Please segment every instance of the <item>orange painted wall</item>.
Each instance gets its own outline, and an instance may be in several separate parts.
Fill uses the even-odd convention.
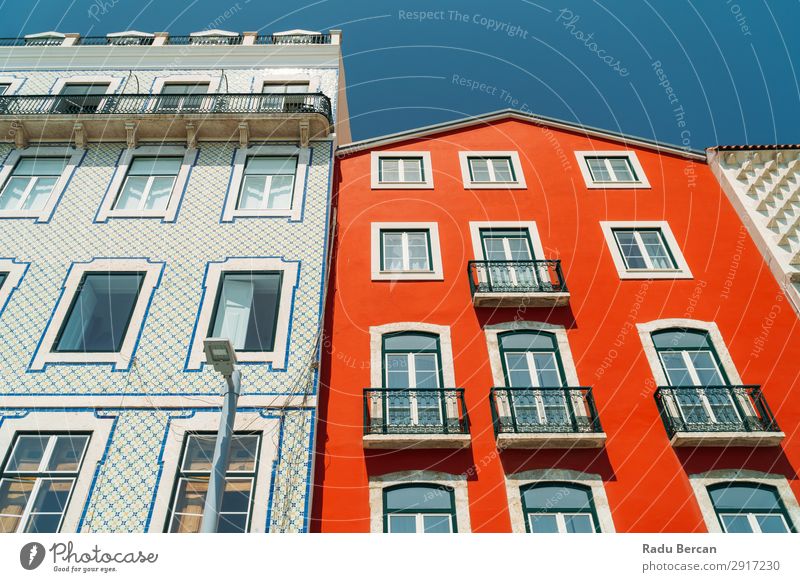
[[[336,253],[329,295],[318,434],[312,531],[369,532],[368,477],[401,470],[424,469],[467,474],[472,531],[482,532],[511,531],[503,475],[522,470],[549,468],[569,469],[602,475],[617,532],[693,532],[706,530],[687,475],[715,469],[749,469],[785,475],[800,499],[800,398],[789,394],[800,382],[800,329],[799,322],[707,166],[684,158],[510,120],[381,148],[431,151],[435,190],[370,190],[370,151],[350,155],[338,161]],[[760,384],[786,438],[781,448],[677,449],[671,447],[653,397],[655,384],[637,332],[625,324],[675,317],[716,322],[744,383]],[[492,380],[483,325],[518,319],[564,324],[581,384],[592,387],[608,442],[603,450],[496,451],[488,399]],[[472,447],[461,451],[365,451],[361,444],[363,417],[362,390],[370,384],[369,326],[413,320],[451,326],[456,383],[465,389],[471,424]],[[467,261],[473,259],[469,221],[535,220],[548,258],[561,258],[571,298],[569,307],[546,309],[477,309],[472,305],[466,271]],[[690,280],[620,281],[599,224],[601,220],[667,220],[695,277]],[[370,276],[370,223],[378,221],[438,221],[445,280],[436,282],[372,282]],[[634,148],[652,187],[640,190],[587,190],[573,151]],[[465,190],[461,181],[458,150],[519,150],[528,186],[526,190]],[[765,350],[753,355],[754,341],[767,323]]]

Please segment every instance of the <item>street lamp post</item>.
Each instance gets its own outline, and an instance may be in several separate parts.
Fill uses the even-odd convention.
[[[229,339],[223,338],[208,338],[203,342],[207,362],[213,365],[214,369],[222,374],[226,382],[226,390],[224,394],[219,428],[215,444],[212,467],[207,494],[205,499],[201,530],[204,534],[217,532],[219,519],[225,487],[225,477],[228,464],[238,399],[240,392],[241,373],[236,367],[236,358],[235,351]]]

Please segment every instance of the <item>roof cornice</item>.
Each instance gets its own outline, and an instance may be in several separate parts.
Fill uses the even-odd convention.
[[[513,109],[505,109],[427,126],[344,144],[337,149],[338,155],[343,156],[388,145],[422,138],[446,132],[479,125],[486,125],[496,121],[514,119],[539,125],[582,134],[667,153],[698,161],[706,161],[705,151],[684,148],[674,145],[602,129],[529,113]]]

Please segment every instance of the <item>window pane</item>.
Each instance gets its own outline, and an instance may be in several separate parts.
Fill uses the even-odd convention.
[[[80,84],[76,83],[74,84],[68,84],[64,85],[60,93],[62,95],[99,95],[106,94],[109,87],[108,83],[88,84]]]
[[[182,471],[189,472],[210,472],[212,462],[215,443],[215,435],[189,435],[188,442],[182,467]]]
[[[489,162],[487,159],[479,158],[470,158],[469,160],[471,171],[472,181],[477,182],[488,182],[492,180],[489,172]]]
[[[564,515],[566,530],[569,533],[592,533],[595,531],[593,524],[591,515],[587,514],[566,514]]]
[[[148,177],[138,176],[129,176],[126,180],[115,206],[116,209],[127,210],[136,210],[140,207],[141,201],[144,195],[146,186],[148,181]]]
[[[416,533],[416,517],[413,515],[388,515],[389,529],[389,533]]]
[[[217,530],[217,533],[245,533],[248,515],[246,514],[220,514]]]
[[[590,496],[589,492],[583,489],[572,486],[555,484],[553,485],[545,485],[528,488],[523,491],[523,498],[526,509],[546,508],[547,509],[590,509]]]
[[[31,178],[23,177],[12,177],[7,182],[0,196],[0,210],[15,210],[19,209],[23,196],[31,181]]]
[[[508,182],[514,181],[514,178],[512,169],[510,159],[506,158],[493,158],[491,161],[495,176],[495,181]]]
[[[533,355],[534,363],[540,387],[554,387],[562,385],[561,378],[558,369],[554,353],[538,353]],[[560,391],[558,394],[561,395]]]
[[[756,487],[745,484],[732,484],[710,490],[710,496],[715,507],[719,510],[748,510],[758,511],[779,510],[780,506],[777,494],[772,488]]]
[[[383,232],[383,270],[390,270],[395,271],[403,270],[403,266],[402,233],[393,233]]]
[[[51,456],[47,468],[48,471],[77,471],[88,440],[88,436],[58,436]]]
[[[400,182],[400,163],[399,159],[380,159],[380,181],[392,183]]]
[[[389,510],[428,510],[432,509],[445,510],[449,510],[452,508],[450,491],[438,487],[422,486],[416,486],[412,487],[404,487],[392,489],[386,492],[386,505]]]
[[[200,531],[202,520],[202,514],[175,514],[172,521],[170,531],[174,533],[196,533]]]
[[[689,352],[689,357],[692,363],[700,381],[700,385],[708,386],[711,385],[723,385],[724,381],[718,371],[714,360],[714,356],[708,351],[700,351],[696,352]]]
[[[6,472],[30,471],[37,471],[42,460],[43,454],[50,437],[46,435],[42,436],[38,435],[23,435],[18,437],[12,454],[5,469]]]
[[[555,336],[551,334],[547,333],[514,332],[500,335],[500,339],[503,349],[508,350],[524,350],[529,351],[552,350],[556,350]]]
[[[35,180],[33,187],[30,191],[27,198],[22,205],[22,210],[40,210],[43,208],[50,196],[57,179],[53,177],[42,177]]]
[[[179,486],[175,509],[176,513],[202,516],[208,485],[208,481],[199,479],[181,479]]]
[[[72,479],[67,480],[42,480],[38,493],[30,510],[34,513],[62,513],[66,507],[72,485]]]
[[[756,515],[755,518],[757,521],[762,533],[789,533],[787,528],[784,519],[779,515]]]
[[[12,175],[35,176],[51,176],[55,177],[60,176],[67,164],[67,159],[63,158],[40,158],[28,157],[20,159],[14,170]]]
[[[250,176],[245,176],[242,185],[242,190],[239,201],[238,208],[243,209],[261,209],[265,207],[266,187],[267,177],[262,175],[254,175]]]
[[[403,160],[403,181],[411,183],[423,181],[422,170],[422,160],[417,158],[407,158]]]
[[[643,269],[647,266],[637,242],[633,231],[615,231],[615,235],[624,261],[627,268],[632,269]]]
[[[56,341],[55,352],[119,352],[129,324],[144,277],[144,273],[89,273],[84,276],[80,286]]]
[[[255,435],[248,436],[242,435],[235,435],[232,439],[228,467],[227,471],[246,471],[251,472],[255,470],[256,455],[258,448],[259,437]]]
[[[164,210],[167,206],[171,195],[172,189],[175,179],[174,177],[155,177],[152,182],[149,194],[144,206],[144,210]]]
[[[438,346],[437,337],[423,334],[393,334],[384,336],[384,347],[386,350],[399,351],[412,351],[437,350]]]
[[[281,175],[272,177],[268,207],[270,209],[287,209],[291,208],[292,192],[294,181],[294,175]]]
[[[0,288],[1,290],[7,278],[8,273],[2,272],[0,272]]]
[[[296,171],[297,157],[273,157],[275,156],[265,157],[259,156],[248,158],[245,170],[245,175],[294,175]]]
[[[644,245],[646,252],[650,258],[654,268],[659,269],[672,269],[676,267],[666,248],[660,231],[640,231],[640,236]]]
[[[244,351],[267,352],[271,351],[274,345],[275,327],[277,322],[282,275],[278,273],[226,273],[223,277],[221,293],[213,319],[212,336],[231,339],[235,349]]]
[[[438,388],[439,384],[439,374],[438,357],[434,354],[415,354],[416,383],[416,387],[421,388]]]
[[[11,85],[3,83],[5,84],[0,84],[0,95],[4,95],[8,90],[11,87],[9,86]]]
[[[752,533],[752,529],[746,515],[720,515],[721,519],[723,523],[725,531],[728,533]]]
[[[427,233],[407,233],[408,244],[409,266],[409,270],[430,270],[428,256],[428,238]]]
[[[55,514],[34,514],[29,518],[28,523],[25,529],[25,533],[57,533],[60,521],[62,516],[59,512]]]
[[[424,533],[451,533],[451,517],[448,515],[425,515],[423,518]]]
[[[616,181],[634,181],[636,179],[629,161],[627,158],[609,158],[609,162],[614,173]]]
[[[155,175],[166,176],[177,176],[181,166],[182,158],[176,157],[135,157],[129,168],[128,175],[151,176]]]
[[[409,376],[408,361],[408,356],[404,354],[400,355],[388,354],[386,357],[386,388],[407,388],[411,385]]]
[[[190,83],[186,84],[178,83],[168,83],[163,86],[161,92],[162,94],[173,95],[198,94],[203,94],[207,93],[209,87],[208,83]]]
[[[226,479],[225,490],[223,495],[221,512],[226,513],[242,513],[247,514],[250,506],[251,480],[244,480]]]
[[[553,514],[529,514],[529,524],[532,533],[558,533],[557,515]]]
[[[531,387],[533,384],[526,354],[522,353],[505,353],[508,377],[508,382],[510,387]]]
[[[597,182],[607,182],[612,181],[611,175],[606,167],[605,159],[601,158],[585,158],[593,180]]]
[[[706,332],[702,331],[686,330],[667,330],[658,332],[652,334],[652,338],[656,348],[667,349],[678,349],[707,348],[711,347],[711,343]]]
[[[660,355],[670,386],[693,386],[693,381],[688,371],[682,352],[663,352]]]
[[[0,483],[0,516],[5,516],[0,518],[0,532],[12,530],[16,529],[18,522],[18,516],[22,515],[32,492],[34,484],[34,480],[21,480],[3,479]]]

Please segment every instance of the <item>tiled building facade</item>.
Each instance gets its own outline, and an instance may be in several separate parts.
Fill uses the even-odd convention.
[[[234,531],[305,532],[308,527],[318,375],[317,363],[325,287],[330,194],[335,140],[349,129],[335,123],[341,91],[339,35],[294,31],[288,35],[263,36],[214,31],[186,38],[132,32],[102,40],[52,34],[0,49],[5,67],[0,77],[0,123],[2,127],[0,219],[0,457],[3,461],[0,519],[9,531],[151,532],[196,530],[207,471],[201,437],[217,430],[223,378],[203,364],[202,339],[213,332],[241,333],[242,392],[235,431],[244,436],[230,469],[227,527]],[[89,336],[94,328],[112,330],[114,347]],[[125,277],[138,277],[138,292],[124,294]],[[170,184],[158,194],[156,179]],[[125,195],[139,200],[123,205]]]

